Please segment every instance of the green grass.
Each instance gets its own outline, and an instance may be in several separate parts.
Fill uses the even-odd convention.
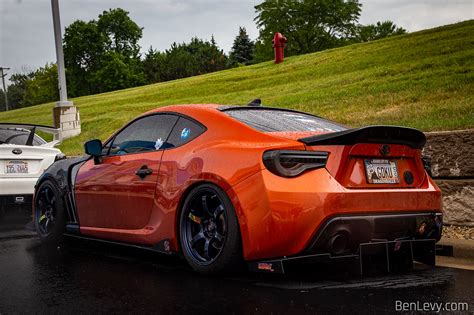
[[[376,124],[390,124],[414,127],[424,131],[474,128],[474,36],[474,20],[373,42],[358,44],[311,54],[288,58],[279,66],[270,62],[184,79],[73,99],[80,110],[83,131],[80,136],[66,140],[60,147],[66,154],[77,154],[82,152],[82,143],[88,139],[95,138],[104,139],[130,119],[150,109],[172,104],[202,103],[245,104],[255,98],[262,98],[264,104],[279,107],[286,107],[310,112],[348,125],[357,126]],[[0,121],[32,123],[52,125],[52,103],[0,113]]]

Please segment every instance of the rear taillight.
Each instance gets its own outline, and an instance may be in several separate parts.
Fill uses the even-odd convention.
[[[311,151],[300,151],[278,150],[273,150],[271,151],[266,151],[263,155],[263,162],[266,168],[271,172],[279,176],[286,177],[295,177],[306,171],[325,167],[327,160],[328,154],[327,152]]]

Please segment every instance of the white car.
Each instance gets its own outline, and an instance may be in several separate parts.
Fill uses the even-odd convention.
[[[45,126],[21,124],[0,123],[0,217],[6,213],[10,208],[16,211],[31,211],[31,203],[35,185],[40,175],[54,162],[65,157],[60,150],[54,147],[59,143],[59,129]],[[54,140],[49,143],[36,134],[36,130],[54,135]]]

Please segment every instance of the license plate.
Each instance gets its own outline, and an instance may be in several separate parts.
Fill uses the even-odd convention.
[[[16,173],[23,174],[27,174],[28,172],[28,163],[27,161],[15,160],[10,160],[12,161],[7,161],[5,165],[5,173],[8,174],[18,174]]]
[[[399,178],[397,165],[395,161],[380,159],[365,159],[365,167],[367,179],[368,183],[373,184],[394,184],[399,183]]]

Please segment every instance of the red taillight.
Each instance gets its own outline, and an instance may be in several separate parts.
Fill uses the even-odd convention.
[[[273,150],[267,151],[263,154],[263,162],[266,168],[271,172],[279,176],[286,177],[295,177],[306,171],[325,167],[328,156],[328,152],[310,151],[300,151],[278,150]]]

